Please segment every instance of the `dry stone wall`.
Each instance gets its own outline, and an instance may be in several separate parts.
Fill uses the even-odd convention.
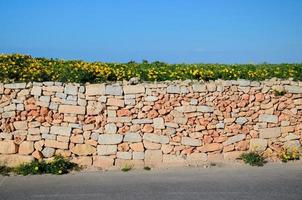
[[[264,151],[264,155],[272,160],[276,159],[278,151],[283,147],[299,147],[301,143],[302,117],[302,83],[289,80],[271,80],[260,82],[252,82],[247,80],[202,82],[190,81],[147,83],[142,83],[135,85],[129,85],[125,82],[117,83],[78,85],[55,82],[0,84],[0,162],[11,166],[37,159],[48,159],[57,154],[69,157],[73,161],[81,165],[98,167],[104,169],[129,165],[136,167],[148,166],[183,165],[196,165],[208,161],[233,160],[244,151],[253,150]],[[279,92],[285,90],[286,94],[278,96]]]

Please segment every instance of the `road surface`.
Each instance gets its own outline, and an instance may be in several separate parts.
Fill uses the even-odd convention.
[[[302,163],[297,164],[269,164],[263,167],[233,166],[229,166],[205,168],[184,168],[146,171],[141,171],[135,170],[127,172],[114,171],[104,172],[79,172],[67,175],[59,176],[50,175],[30,176],[20,176],[0,177],[0,200],[9,200],[13,199],[18,200],[26,199],[31,200],[90,200],[94,199],[107,200],[121,199],[124,200],[149,200],[153,199],[158,200],[166,199],[181,200],[201,200],[205,199],[210,200],[252,200],[256,199],[263,200],[302,200]]]

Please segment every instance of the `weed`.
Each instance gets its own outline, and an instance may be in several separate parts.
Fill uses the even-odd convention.
[[[12,168],[2,165],[0,167],[0,175],[4,176],[8,176],[9,174],[12,170]]]
[[[248,164],[252,166],[263,166],[266,162],[264,157],[259,153],[255,151],[256,152],[250,152],[241,154],[239,158],[243,160],[244,162],[244,163]]]
[[[286,92],[285,90],[273,90],[273,91],[276,97],[277,96],[283,96],[287,93]]]
[[[299,160],[301,155],[301,154],[300,150],[296,147],[291,147],[293,148],[282,148],[281,153],[280,151],[279,156],[282,161],[283,162],[287,162],[291,160]]]
[[[125,165],[121,170],[121,171],[126,172],[130,171],[132,168],[133,167],[129,165]]]

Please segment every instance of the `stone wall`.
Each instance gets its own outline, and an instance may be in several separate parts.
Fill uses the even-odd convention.
[[[260,82],[253,82],[245,80],[229,81],[218,80],[214,82],[201,82],[183,81],[175,82],[143,83],[136,85],[129,85],[125,83],[89,84],[85,86],[77,84],[66,84],[55,82],[0,84],[0,162],[10,165],[14,165],[34,159],[47,159],[59,154],[69,157],[73,161],[82,165],[98,167],[104,169],[114,166],[121,167],[127,164],[136,166],[195,165],[208,161],[227,160],[233,160],[244,151],[253,150],[264,151],[264,155],[275,161],[278,151],[282,147],[300,146],[302,125],[302,82],[272,80]],[[284,90],[287,92],[278,96],[279,92]]]

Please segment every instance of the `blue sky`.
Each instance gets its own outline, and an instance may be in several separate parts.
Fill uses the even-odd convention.
[[[38,57],[49,57],[69,59],[81,59],[89,61],[124,62],[131,60],[140,61],[144,59],[151,61],[159,60],[171,63],[252,63],[269,62],[273,63],[288,62],[302,62],[302,0],[296,0],[42,0],[0,0],[0,53],[19,53],[28,54]]]

